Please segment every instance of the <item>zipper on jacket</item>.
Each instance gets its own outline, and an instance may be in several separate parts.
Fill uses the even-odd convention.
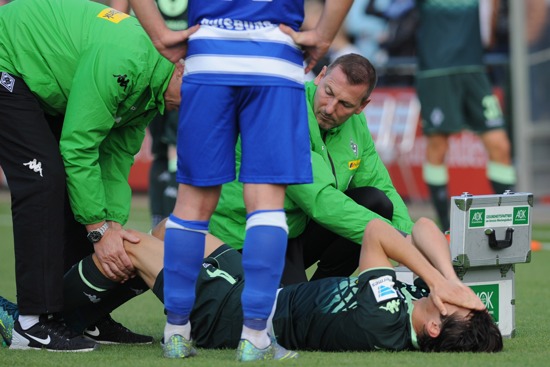
[[[322,139],[325,145],[326,151],[331,165],[331,169],[334,177],[335,179],[335,183],[337,190],[338,188],[338,180],[336,174],[336,172],[332,158],[328,149],[328,147],[326,143],[326,137],[328,133],[328,131],[323,131],[322,134]]]

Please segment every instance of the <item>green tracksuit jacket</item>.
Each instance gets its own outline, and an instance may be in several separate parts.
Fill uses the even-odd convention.
[[[394,213],[391,225],[409,234],[413,224],[403,201],[395,189],[388,173],[376,150],[372,137],[367,128],[364,114],[354,115],[339,127],[326,132],[321,131],[313,112],[313,103],[316,86],[311,82],[307,82],[306,89],[308,107],[310,136],[314,182],[310,184],[294,185],[288,186],[286,193],[285,206],[290,239],[296,237],[302,233],[308,222],[312,218],[325,227],[343,237],[360,244],[367,223],[374,218],[385,219],[355,202],[342,192],[348,189],[357,187],[372,186],[384,191],[394,205]],[[241,183],[235,181],[223,186],[220,201],[210,223],[210,232],[235,248],[240,249],[244,240],[246,218],[246,212],[242,196],[243,188]]]
[[[47,115],[64,115],[60,149],[65,165],[69,196],[76,219],[83,224],[97,223],[103,220],[113,220],[124,225],[128,218],[131,201],[131,189],[128,183],[130,168],[145,136],[145,128],[158,111],[164,112],[164,96],[175,66],[159,54],[136,19],[92,1],[78,0],[18,0],[0,8],[0,70],[22,78],[41,103]],[[16,15],[18,21],[10,21]]]

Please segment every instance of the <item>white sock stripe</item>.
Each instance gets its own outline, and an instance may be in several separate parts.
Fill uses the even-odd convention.
[[[282,228],[288,235],[288,226],[286,220],[286,215],[284,211],[267,211],[265,212],[261,212],[254,214],[247,219],[246,224],[246,230],[247,230],[255,226],[273,226]]]
[[[184,226],[171,220],[172,219],[168,219],[165,225],[166,229],[177,229],[190,231],[204,234],[205,236],[208,232],[208,230],[202,230],[190,228]]]

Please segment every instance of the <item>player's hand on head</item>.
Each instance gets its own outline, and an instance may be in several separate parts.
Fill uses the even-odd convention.
[[[159,52],[166,58],[174,63],[179,62],[180,60],[185,58],[187,51],[187,42],[189,37],[199,29],[199,24],[182,31],[174,31],[168,30],[161,35],[158,40],[153,40],[153,43]]]
[[[480,299],[476,295],[473,290],[463,283],[458,279],[454,280],[447,280],[441,284],[435,285],[433,289],[430,289],[430,296],[435,305],[439,310],[442,315],[447,315],[447,309],[444,303],[452,304],[461,307],[473,310],[484,310],[487,308]]]
[[[317,63],[328,51],[331,44],[331,40],[326,40],[315,30],[310,30],[298,32],[294,31],[291,27],[281,24],[279,27],[281,31],[289,35],[297,45],[301,46],[306,64],[305,73],[309,73]]]

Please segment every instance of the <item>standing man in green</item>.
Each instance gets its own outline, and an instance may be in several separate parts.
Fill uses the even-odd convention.
[[[178,184],[176,180],[177,160],[176,144],[177,138],[178,110],[168,111],[163,115],[157,115],[149,125],[149,131],[151,138],[151,148],[152,160],[149,175],[149,206],[151,214],[151,228],[155,227],[162,219],[169,216],[175,206]],[[186,30],[188,26],[187,16],[188,0],[156,0],[158,8],[169,29],[176,31]],[[128,0],[111,0],[110,4],[113,8],[126,13],[132,14]]]
[[[429,189],[432,201],[436,210],[442,230],[447,231],[450,226],[448,183],[449,179],[445,160],[449,145],[449,137],[467,128],[479,135],[487,151],[488,157],[487,176],[496,194],[512,188],[516,181],[516,173],[511,161],[511,148],[499,102],[493,93],[483,62],[483,48],[481,39],[478,0],[417,0],[417,5],[420,11],[420,23],[417,36],[418,71],[416,77],[417,94],[420,100],[423,132],[427,137],[426,160],[423,166],[423,177]]]
[[[123,241],[138,242],[138,238],[122,229],[129,216],[131,197],[128,175],[135,155],[140,149],[147,125],[158,112],[178,108],[181,98],[179,93],[183,68],[168,61],[158,53],[137,21],[127,15],[95,2],[80,0],[18,0],[0,8],[0,163],[6,175],[11,193],[16,269],[16,284],[20,316],[14,327],[13,349],[46,349],[56,351],[89,351],[95,349],[96,343],[72,332],[53,315],[63,310],[63,275],[68,268],[93,251],[111,281],[123,282],[128,289],[127,295],[113,301],[113,308],[135,295],[145,284],[137,281],[132,264],[123,247]],[[128,336],[128,330],[113,322],[107,322],[106,326]],[[83,281],[89,275],[92,264],[84,264],[80,273]],[[135,340],[125,342],[151,342],[151,338],[131,333]],[[98,327],[92,335],[99,341],[107,330]]]

